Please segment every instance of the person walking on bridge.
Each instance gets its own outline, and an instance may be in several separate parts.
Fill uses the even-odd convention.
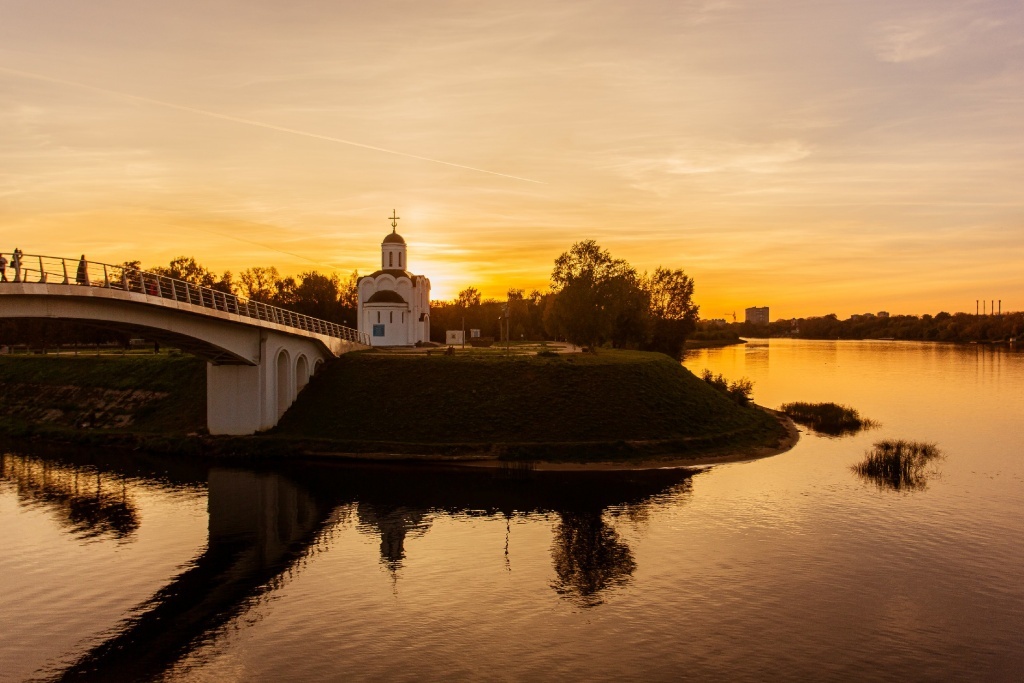
[[[0,255],[0,282],[7,282],[6,273],[6,267],[8,262],[1,252]]]
[[[82,254],[76,275],[76,284],[88,286],[91,285],[88,270],[88,263],[84,254]]]
[[[14,270],[14,282],[21,282],[21,260],[22,252],[19,248],[15,248],[12,257],[11,264]]]

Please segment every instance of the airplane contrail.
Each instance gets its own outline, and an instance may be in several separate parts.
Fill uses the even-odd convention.
[[[348,270],[348,268],[318,260],[302,254],[286,250],[257,241],[238,236],[229,232],[223,232],[192,224],[179,225],[175,223],[177,227],[225,238],[260,247],[270,251],[294,257],[304,261],[336,271]],[[159,209],[166,214],[180,214],[180,210],[172,209]]]
[[[342,144],[428,162],[535,184],[546,184],[541,181],[413,154],[366,144],[341,138],[304,131],[187,106],[91,85],[0,66],[0,71],[20,77],[64,85],[93,91],[199,115],[300,136]]]
[[[231,239],[263,248],[275,252],[286,255],[292,256],[316,265],[328,268],[334,271],[347,270],[335,264],[322,262],[294,252],[288,251],[259,242],[239,237],[235,235],[220,232],[192,225],[183,226],[188,229],[222,237]]]

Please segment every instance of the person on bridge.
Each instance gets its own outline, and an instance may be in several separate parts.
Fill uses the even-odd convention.
[[[7,282],[6,273],[6,267],[8,262],[1,252],[0,255],[0,282]]]
[[[14,282],[21,282],[21,260],[22,252],[19,248],[15,248],[14,253],[13,251],[11,264],[14,270]]]
[[[89,285],[91,284],[88,273],[88,262],[87,262],[84,254],[82,254],[76,276],[76,283],[80,285]]]

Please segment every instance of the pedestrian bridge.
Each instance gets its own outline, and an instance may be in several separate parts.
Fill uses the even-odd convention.
[[[369,340],[354,329],[210,288],[125,266],[46,256],[20,254],[10,260],[0,287],[0,318],[37,318],[73,321],[126,332],[181,349],[207,360],[207,423],[210,434],[248,434],[273,427],[326,359],[369,346]]]

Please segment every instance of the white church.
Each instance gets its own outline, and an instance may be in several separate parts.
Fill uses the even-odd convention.
[[[381,244],[381,266],[378,271],[358,279],[358,332],[369,334],[371,346],[412,346],[420,342],[429,342],[430,332],[429,310],[430,280],[424,276],[411,274],[408,270],[407,249],[405,241],[396,231],[398,217],[393,214],[391,218],[392,232],[385,237]]]

